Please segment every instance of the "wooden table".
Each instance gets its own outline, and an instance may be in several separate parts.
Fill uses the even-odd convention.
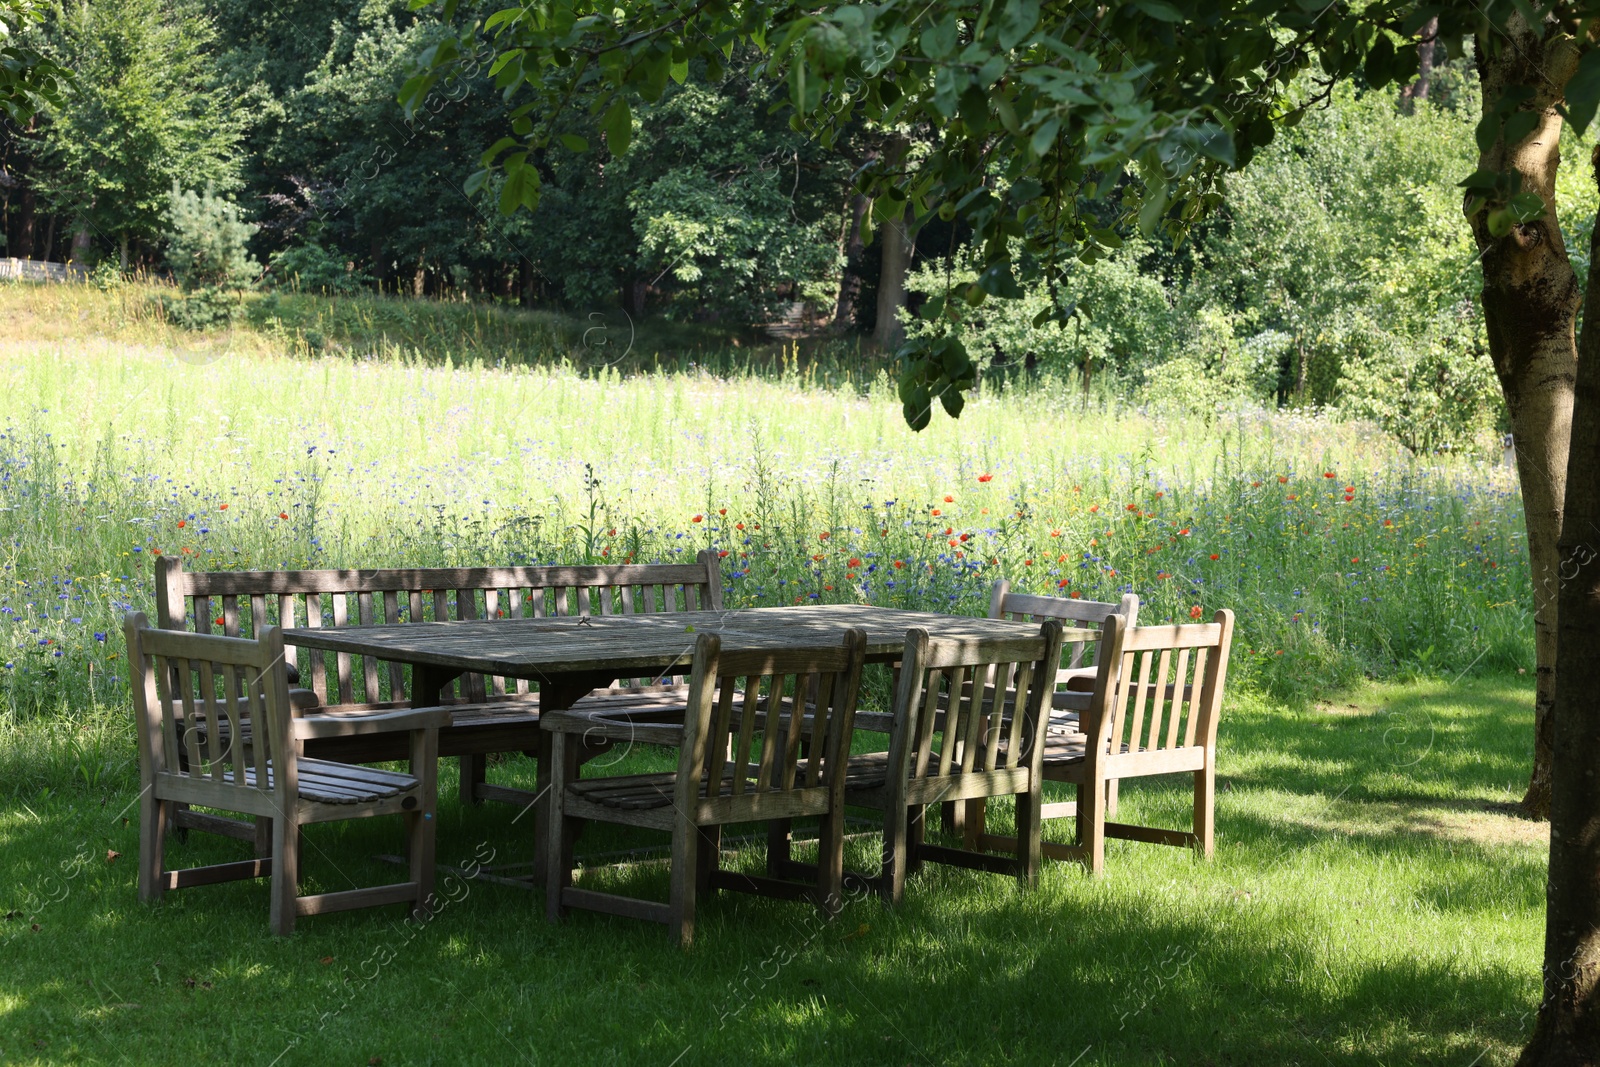
[[[483,620],[284,630],[285,644],[368,656],[412,665],[412,706],[438,705],[445,685],[467,671],[537,681],[540,711],[567,710],[592,690],[608,686],[618,678],[686,673],[698,634],[718,633],[725,652],[842,641],[847,628],[858,627],[867,632],[867,662],[891,663],[901,658],[907,630],[920,626],[936,639],[1018,638],[1038,634],[1036,623],[954,616],[861,605],[818,605],[713,611]],[[1098,629],[1069,629],[1064,633],[1068,642],[1098,640]],[[536,837],[535,868],[542,871],[542,833]],[[540,786],[548,779],[541,763]]]

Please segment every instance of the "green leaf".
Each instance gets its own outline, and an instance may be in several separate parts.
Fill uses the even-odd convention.
[[[1584,53],[1579,62],[1577,70],[1566,86],[1565,95],[1566,116],[1577,134],[1583,134],[1593,120],[1600,103],[1600,50],[1590,49]]]
[[[1365,65],[1366,76],[1373,88],[1381,88],[1388,84],[1392,78],[1395,53],[1394,45],[1386,35],[1381,34],[1367,55]]]
[[[1511,198],[1505,208],[1517,223],[1529,222],[1542,217],[1546,210],[1543,198],[1533,192],[1522,192]]]
[[[632,130],[632,119],[631,110],[626,100],[620,96],[616,96],[607,110],[602,121],[602,127],[605,133],[608,148],[613,156],[621,156],[625,154],[631,142]]]
[[[1010,51],[1032,32],[1039,19],[1041,6],[1039,0],[1001,0],[999,17],[997,26],[999,43],[1002,49]]]
[[[1519,144],[1536,130],[1541,120],[1541,115],[1531,111],[1522,111],[1511,116],[1505,123],[1501,133],[1505,146],[1509,149]]]
[[[1162,0],[1132,0],[1132,6],[1153,18],[1163,22],[1176,23],[1184,21],[1185,16],[1173,5]]]
[[[929,424],[931,417],[930,393],[927,387],[919,383],[913,387],[908,398],[903,400],[903,415],[910,429],[919,432]]]
[[[569,150],[576,153],[588,152],[590,143],[584,138],[575,134],[565,133],[560,135],[560,142]]]
[[[1486,223],[1491,235],[1495,237],[1502,237],[1509,233],[1514,223],[1510,213],[1504,209],[1493,209],[1487,213]]]
[[[1167,187],[1161,183],[1151,183],[1146,191],[1144,201],[1139,211],[1138,220],[1140,230],[1146,237],[1154,234],[1165,212],[1167,205]]]
[[[965,398],[962,390],[952,385],[941,390],[938,396],[947,414],[952,418],[959,418],[964,408]]]
[[[689,64],[687,59],[680,61],[676,61],[672,63],[669,69],[670,76],[674,82],[680,85],[684,84],[688,74]]]
[[[1475,171],[1460,183],[1458,183],[1458,187],[1475,190],[1495,190],[1499,185],[1502,177],[1501,173],[1484,169],[1480,169]]]

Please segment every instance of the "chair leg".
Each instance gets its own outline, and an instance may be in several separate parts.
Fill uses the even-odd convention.
[[[986,828],[986,808],[987,798],[979,797],[961,803],[965,809],[963,844],[968,851],[980,851],[979,841]]]
[[[486,782],[486,756],[482,754],[463,754],[459,757],[460,781],[459,785],[460,799],[463,805],[479,805],[483,802],[478,787]]]
[[[273,932],[280,936],[290,936],[295,927],[300,853],[300,827],[293,818],[280,813],[273,821],[273,843],[270,920]]]
[[[672,840],[668,929],[672,938],[681,948],[689,948],[693,941],[698,867],[702,830],[680,813],[674,828]]]
[[[903,892],[908,852],[908,825],[911,814],[905,806],[891,803],[886,811],[879,891],[884,903],[893,906],[898,904],[903,896]],[[920,823],[921,812],[919,808],[918,817]]]
[[[141,901],[152,902],[161,898],[165,890],[164,865],[164,845],[170,817],[171,803],[156,799],[153,785],[145,787],[140,799],[139,896]]]
[[[572,883],[572,854],[577,820],[565,816],[565,791],[568,779],[565,772],[568,737],[557,733],[543,749],[549,758],[540,761],[541,772],[547,766],[552,769],[547,788],[541,791],[542,799],[539,803],[545,818],[539,829],[537,839],[544,851],[542,870],[545,879],[547,920],[555,923],[566,914],[562,902],[562,891]]]
[[[776,878],[787,877],[792,859],[792,819],[775,819],[768,822],[766,863],[768,876]]]
[[[907,808],[907,817],[905,838],[906,846],[904,861],[902,868],[907,876],[921,870],[922,862],[921,847],[925,841],[926,821],[926,809],[923,805]]]
[[[1209,765],[1202,770],[1195,773],[1194,825],[1198,848],[1204,858],[1211,859],[1214,849],[1215,795],[1215,769]]]
[[[258,857],[271,855],[273,837],[272,820],[266,817],[256,816],[254,823],[254,848]]]
[[[1091,874],[1099,875],[1103,870],[1105,850],[1105,829],[1106,785],[1104,781],[1092,781],[1080,793],[1078,825],[1079,841],[1084,850],[1084,860]]]
[[[964,835],[967,808],[961,801],[946,801],[940,805],[941,811],[941,828],[943,832],[951,836],[960,837]]]
[[[843,877],[844,873],[843,848],[844,814],[842,809],[824,814],[819,828],[817,876],[818,905],[829,918],[836,916],[843,908]]]
[[[1042,824],[1042,799],[1039,783],[1035,782],[1029,793],[1016,795],[1016,836],[1019,880],[1025,885],[1033,887],[1037,882],[1042,860],[1041,828]]]
[[[407,853],[410,863],[410,879],[417,884],[417,895],[413,914],[419,919],[426,919],[433,891],[436,851],[437,801],[437,730],[420,730],[411,732],[409,772],[419,781],[419,807],[406,815]]]
[[[710,893],[712,876],[718,869],[720,864],[720,845],[723,829],[719,826],[700,827],[696,876],[697,890],[702,893]]]

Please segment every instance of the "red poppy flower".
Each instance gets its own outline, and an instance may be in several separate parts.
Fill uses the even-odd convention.
[[[984,474],[977,477],[978,483],[986,483],[992,480],[992,474]]]
[[[694,523],[701,523],[703,520],[703,515],[697,514],[692,517],[691,522]]]
[[[286,512],[280,512],[278,517],[282,520],[287,520],[289,517]]]
[[[1220,555],[1216,553],[1212,553],[1209,557],[1211,560],[1215,561],[1219,559]]]
[[[894,568],[898,569],[902,569],[904,565],[903,561],[898,559],[893,561]]]
[[[1336,477],[1335,472],[1328,471],[1330,472],[1324,472],[1323,476],[1327,479],[1332,479]]]
[[[946,494],[943,499],[945,503],[953,503],[954,499],[953,495]]]
[[[178,528],[183,528],[187,525],[186,520],[180,520],[177,524]]]
[[[1193,605],[1189,612],[1191,619],[1199,619],[1203,613],[1200,605]]]
[[[1279,475],[1277,479],[1280,484],[1286,484],[1289,480],[1287,476],[1283,476]]]

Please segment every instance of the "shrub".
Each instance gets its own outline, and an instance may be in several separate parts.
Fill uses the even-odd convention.
[[[346,295],[357,293],[373,282],[370,276],[355,269],[354,263],[335,251],[331,251],[315,241],[277,252],[271,256],[269,275],[274,286],[300,291]]]
[[[202,193],[183,190],[175,183],[172,189],[169,209],[171,229],[168,235],[168,262],[180,287],[188,294],[203,289],[241,289],[251,286],[260,273],[259,264],[247,253],[247,242],[258,227],[243,221],[239,208],[208,188]]]

